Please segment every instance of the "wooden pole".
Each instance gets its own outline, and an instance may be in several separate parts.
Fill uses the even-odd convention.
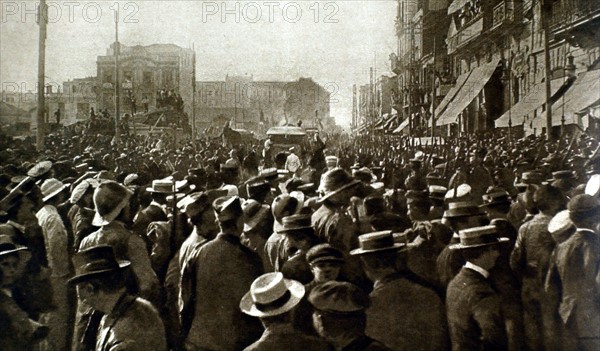
[[[119,10],[117,6],[115,13],[115,47],[114,51],[115,57],[115,112],[115,141],[118,146],[120,139],[120,84],[119,73],[120,67],[119,63],[120,47],[118,34]]]
[[[38,89],[37,112],[36,119],[37,123],[36,142],[36,147],[37,151],[43,151],[45,147],[44,138],[45,140],[45,110],[46,112],[45,103],[45,44],[47,32],[47,8],[45,0],[40,0],[39,10],[38,11],[39,37],[38,75]]]
[[[546,139],[550,141],[553,139],[552,134],[552,114],[551,91],[551,66],[550,57],[549,38],[550,32],[549,28],[548,7],[548,0],[543,0],[541,3],[541,17],[544,34],[544,51],[545,79],[546,113]]]

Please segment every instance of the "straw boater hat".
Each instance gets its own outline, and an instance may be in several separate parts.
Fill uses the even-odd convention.
[[[120,271],[131,265],[130,262],[123,260],[117,260],[112,246],[106,245],[100,245],[80,251],[73,257],[73,261],[75,269],[75,276],[68,280],[69,284],[76,284],[84,281],[107,273]]]
[[[129,202],[130,198],[133,193],[130,189],[114,181],[107,181],[101,184],[94,190],[93,199],[96,212],[91,225],[98,226],[106,225],[113,221],[126,206]]]
[[[350,255],[361,255],[393,250],[394,251],[404,251],[413,247],[405,243],[394,241],[394,237],[391,230],[387,230],[360,235],[358,238],[360,247],[351,251],[350,250]]]
[[[459,236],[460,242],[449,246],[451,250],[475,248],[480,247],[498,244],[509,241],[509,238],[499,236],[496,226],[492,225],[470,228],[459,231]]]
[[[585,189],[585,194],[592,196],[597,196],[600,192],[600,174],[595,174],[590,177],[590,178],[586,184]]]
[[[172,193],[173,191],[173,180],[171,179],[160,179],[158,180],[153,180],[152,183],[152,187],[148,187],[147,186],[146,191],[153,193]]]
[[[41,190],[43,198],[41,201],[46,202],[52,198],[60,193],[71,184],[64,184],[60,181],[53,178],[51,178],[44,181],[41,187]]]
[[[464,217],[481,215],[485,215],[485,214],[478,205],[473,202],[469,201],[464,201],[460,202],[455,202],[448,204],[448,209],[443,213],[443,217],[445,218]]]
[[[323,194],[320,199],[321,202],[330,198],[333,196],[338,194],[345,190],[360,184],[360,181],[352,178],[346,171],[341,168],[336,168],[326,172],[323,176],[319,191]]]
[[[240,302],[240,307],[241,311],[251,316],[262,318],[279,315],[287,312],[293,309],[301,300],[305,293],[305,289],[303,285],[295,280],[285,279],[281,272],[267,273],[257,278],[252,284],[249,291],[243,296]]]

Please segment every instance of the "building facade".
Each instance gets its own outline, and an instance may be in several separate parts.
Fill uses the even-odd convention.
[[[184,102],[184,110],[190,117],[192,114],[193,84],[195,80],[195,55],[193,50],[180,47],[173,44],[156,44],[145,46],[127,46],[119,43],[119,82],[121,86],[121,98],[120,105],[121,113],[131,113],[132,107],[131,98],[134,97],[138,111],[143,107],[144,101],[148,101],[149,109],[157,108],[157,98],[161,90],[170,91],[181,95]],[[114,92],[116,82],[115,67],[115,51],[117,43],[113,43],[107,50],[106,55],[97,57],[97,78],[100,84],[97,96],[99,109],[107,109],[113,116],[115,107]]]
[[[287,82],[275,81],[255,81],[252,76],[226,76],[225,81],[201,81],[196,83],[196,125],[200,128],[211,126],[222,127],[222,121],[229,121],[234,128],[247,129],[255,132],[262,133],[272,126],[288,123],[297,123],[301,120],[304,127],[316,127],[330,120],[330,93],[326,89],[309,78],[300,78],[296,81]]]

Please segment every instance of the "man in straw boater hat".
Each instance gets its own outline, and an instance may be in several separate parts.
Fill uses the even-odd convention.
[[[493,289],[489,280],[489,272],[494,266],[500,254],[498,244],[509,240],[499,236],[496,227],[491,225],[460,230],[460,242],[451,246],[452,250],[460,250],[466,262],[461,270],[448,286],[446,300],[447,314],[452,350],[507,350],[507,339],[501,307],[501,299],[497,292]]]
[[[79,247],[79,251],[99,245],[108,245],[112,246],[118,259],[131,261],[131,274],[127,274],[126,281],[129,290],[135,292],[140,296],[152,302],[158,301],[158,279],[152,268],[145,244],[142,239],[126,228],[131,224],[130,199],[133,193],[126,187],[114,181],[104,181],[94,191],[93,200],[96,213],[91,225],[101,228],[84,238]],[[84,334],[87,322],[92,316],[90,307],[80,300],[78,305],[73,343],[75,349],[81,350],[80,341]]]
[[[569,202],[567,207],[570,220],[576,228],[575,232],[557,248],[555,263],[562,297],[559,309],[560,316],[566,328],[574,339],[577,350],[600,350],[600,305],[599,301],[600,289],[598,285],[600,254],[600,242],[597,229],[600,216],[600,202],[597,197],[586,194],[574,196]]]
[[[549,348],[555,344],[553,322],[555,312],[546,301],[543,283],[543,279],[547,274],[551,256],[556,244],[548,230],[548,225],[553,216],[565,208],[566,198],[559,189],[549,185],[540,185],[533,195],[533,203],[538,213],[530,220],[522,225],[519,229],[516,242],[510,258],[510,266],[522,282],[521,297],[524,311],[523,315],[525,330],[525,342],[530,349],[538,349]]]
[[[259,256],[240,242],[240,236],[243,232],[244,222],[243,212],[240,198],[236,196],[225,196],[217,199],[212,203],[220,228],[220,232],[216,238],[200,247],[195,267],[196,271],[196,295],[194,309],[195,315],[184,343],[185,350],[240,350],[247,346],[257,339],[262,331],[259,321],[242,313],[239,308],[239,302],[251,285],[253,281],[263,273],[263,267]]]
[[[97,351],[104,351],[124,349],[129,350],[167,350],[164,327],[156,309],[147,301],[127,292],[126,284],[125,269],[130,266],[130,261],[118,260],[112,247],[108,245],[99,245],[82,250],[74,256],[75,276],[69,280],[69,283],[76,286],[79,299],[103,315],[95,333],[96,339],[90,347]]]
[[[357,286],[347,282],[329,281],[315,287],[310,293],[308,299],[314,310],[312,314],[314,328],[320,336],[334,345],[335,350],[346,351],[387,351],[392,350],[365,333],[365,329],[368,323],[365,311],[370,305],[369,296]]]
[[[285,279],[281,272],[271,272],[258,277],[252,284],[249,291],[244,295],[240,302],[240,308],[245,314],[259,318],[265,329],[260,339],[243,350],[250,351],[308,350],[331,350],[330,345],[322,339],[302,333],[294,328],[292,321],[292,311],[301,301],[305,294],[305,289],[303,285],[295,280]]]
[[[360,247],[350,252],[350,254],[359,256],[367,276],[374,284],[373,290],[370,295],[371,305],[366,311],[367,315],[367,334],[394,350],[447,350],[448,337],[442,300],[430,284],[410,271],[407,267],[407,258],[406,253],[413,247],[408,243],[395,242],[391,231],[380,231],[359,236]]]

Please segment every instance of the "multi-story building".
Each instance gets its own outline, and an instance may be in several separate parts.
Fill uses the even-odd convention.
[[[121,86],[120,102],[121,112],[131,112],[131,97],[135,98],[139,110],[144,101],[148,101],[149,108],[155,108],[157,104],[157,96],[161,90],[169,91],[173,90],[175,94],[180,94],[184,102],[184,112],[191,116],[192,110],[193,83],[195,79],[195,55],[193,50],[179,47],[173,44],[156,44],[145,46],[127,46],[119,43],[119,82]],[[106,55],[97,57],[97,78],[101,84],[98,93],[98,107],[103,110],[108,109],[114,116],[115,101],[114,84],[116,84],[115,69],[115,55],[116,43],[112,43],[108,49]]]
[[[200,128],[205,128],[211,125],[221,127],[224,121],[230,121],[233,128],[241,128],[259,132],[263,132],[271,126],[286,122],[295,123],[302,121],[304,127],[316,127],[330,117],[330,93],[323,87],[308,78],[301,78],[296,81],[289,82],[273,81],[254,81],[252,76],[226,76],[225,81],[212,81],[196,82],[196,125]]]

